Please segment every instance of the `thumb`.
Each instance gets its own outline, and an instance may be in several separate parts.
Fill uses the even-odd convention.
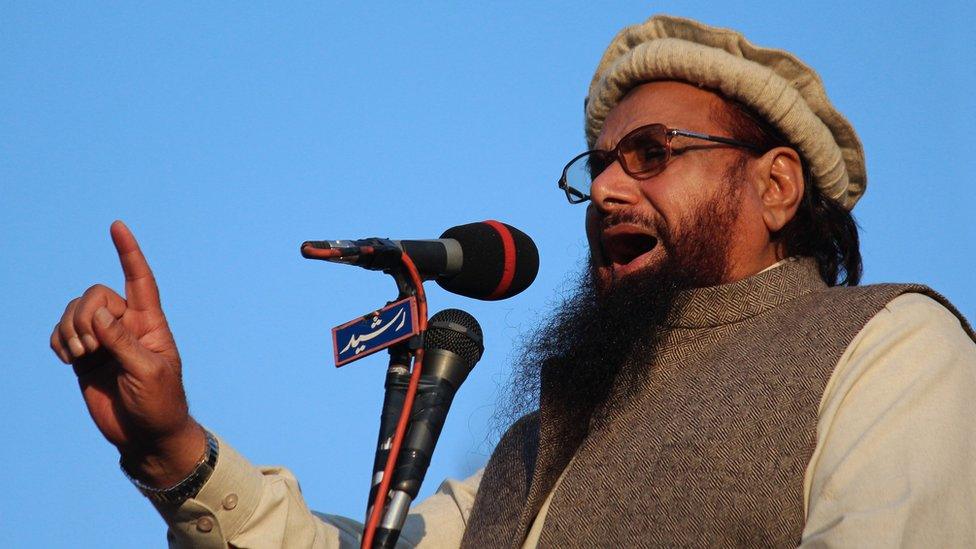
[[[121,365],[124,370],[135,373],[146,370],[151,363],[151,353],[139,343],[135,336],[105,307],[100,307],[94,314],[94,321],[93,326],[95,335],[100,343],[108,352],[112,354]]]

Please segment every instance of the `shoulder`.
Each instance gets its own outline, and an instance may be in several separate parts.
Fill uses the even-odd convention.
[[[837,310],[852,311],[861,310],[861,314],[868,313],[864,329],[900,322],[908,322],[917,326],[925,325],[931,328],[938,328],[961,332],[971,339],[976,339],[970,323],[962,314],[946,297],[925,285],[909,283],[883,283],[852,287],[828,287],[812,293],[808,297],[820,303],[821,307],[831,308],[840,305]]]
[[[818,432],[822,437],[842,426],[846,429],[868,429],[871,422],[880,417],[895,418],[925,428],[916,422],[922,416],[921,409],[943,409],[937,415],[942,422],[962,411],[944,409],[955,405],[964,408],[976,397],[976,344],[964,319],[942,301],[928,294],[909,292],[898,295],[886,303],[860,330],[842,354],[823,392],[819,408]],[[917,413],[901,415],[892,412],[907,401],[913,403]]]
[[[539,433],[539,412],[535,411],[521,417],[512,424],[503,435],[498,444],[498,448],[505,446],[518,445],[520,446],[537,444]]]
[[[939,334],[961,340],[976,340],[976,336],[966,318],[942,295],[926,286],[914,284],[879,284],[853,288],[832,288],[830,293],[849,296],[874,294],[880,296],[884,304],[866,324],[860,335],[865,336],[875,335],[880,331],[894,331],[904,336],[910,336],[917,339],[921,336],[933,337]]]
[[[909,291],[898,294],[880,308],[860,330],[844,351],[825,389],[821,403],[822,422],[842,405],[849,406],[854,396],[862,395],[861,403],[872,401],[883,407],[885,398],[896,398],[900,394],[928,395],[942,399],[950,393],[963,393],[976,397],[976,342],[965,318],[938,294]]]
[[[872,321],[878,324],[890,323],[915,325],[923,329],[940,329],[948,331],[971,332],[968,322],[963,315],[944,298],[940,294],[930,293],[908,292],[899,295],[890,301],[885,306]]]
[[[520,463],[529,468],[533,467],[537,456],[539,440],[539,412],[535,411],[524,416],[513,423],[503,435],[493,451],[486,468],[485,477],[492,478],[500,473],[498,471],[507,469],[515,463]]]
[[[907,384],[921,376],[950,374],[947,370],[953,370],[952,374],[969,376],[976,373],[976,343],[967,321],[945,298],[930,290],[924,292],[910,291],[916,287],[908,286],[909,291],[898,293],[881,307],[864,325],[845,351],[838,364],[830,385],[844,378],[859,379],[876,370],[893,384],[900,380]]]
[[[925,287],[914,286],[897,293],[875,312],[843,353],[822,395],[817,428],[817,445],[807,469],[804,486],[809,515],[805,540],[811,532],[860,531],[912,517],[916,520],[968,524],[975,509],[968,489],[976,479],[976,463],[968,457],[976,453],[976,416],[970,412],[976,395],[976,345],[966,322],[945,299]],[[871,286],[860,289],[837,289],[823,293],[836,294],[872,291]],[[870,517],[887,518],[872,526]],[[939,513],[930,512],[931,505],[939,505]],[[878,535],[887,533],[882,526]]]

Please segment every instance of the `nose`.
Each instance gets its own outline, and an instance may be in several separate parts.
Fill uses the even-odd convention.
[[[615,161],[606,168],[591,184],[590,194],[592,203],[601,213],[606,214],[618,209],[634,205],[638,202],[640,191],[638,182],[623,170],[619,161]]]

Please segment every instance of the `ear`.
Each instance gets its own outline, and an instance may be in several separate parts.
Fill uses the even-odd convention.
[[[783,228],[795,215],[804,194],[804,185],[802,164],[799,155],[794,149],[786,147],[777,147],[764,154],[757,162],[757,189],[761,203],[763,220],[769,232],[774,233]]]

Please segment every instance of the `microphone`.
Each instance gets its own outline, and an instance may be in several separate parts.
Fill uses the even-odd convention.
[[[505,223],[490,220],[453,227],[444,232],[438,240],[394,240],[378,238],[354,240],[307,241],[301,246],[319,249],[352,249],[370,247],[372,252],[326,259],[331,261],[355,265],[373,270],[388,271],[400,267],[400,254],[405,251],[416,266],[422,278],[426,280],[434,279],[444,290],[464,296],[484,300],[499,300],[514,296],[526,289],[536,279],[539,263],[538,251],[531,238],[521,231]]]
[[[374,547],[394,547],[412,501],[416,498],[430,463],[431,457],[455,394],[482,355],[484,347],[481,327],[473,315],[458,309],[446,309],[431,317],[425,336],[423,370],[421,375],[407,432],[402,444],[390,487],[392,497],[376,532]]]

